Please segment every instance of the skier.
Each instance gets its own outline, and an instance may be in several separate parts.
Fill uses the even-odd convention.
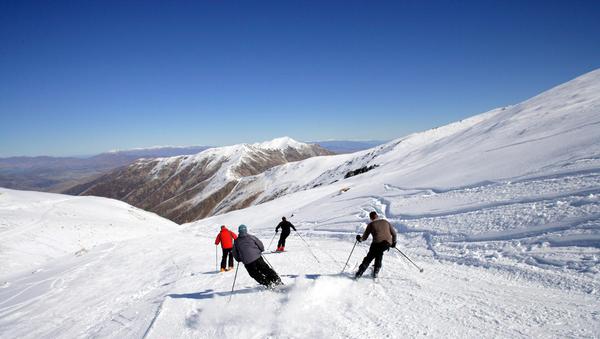
[[[291,233],[290,228],[294,229],[295,232],[297,230],[296,229],[293,224],[286,220],[286,217],[282,217],[282,221],[280,222],[276,228],[275,232],[278,233],[280,227],[282,230],[282,232],[279,239],[276,251],[280,252],[284,251],[285,247],[285,243],[286,239],[289,235]]]
[[[221,244],[223,255],[222,253],[221,267],[220,272],[228,271],[234,268],[232,252],[233,244],[233,240],[237,239],[237,235],[233,232],[227,229],[225,225],[222,225],[220,231],[215,240],[215,245]],[[228,267],[226,267],[227,259],[229,257],[228,263]]]
[[[248,234],[246,225],[240,225],[238,229],[238,238],[234,241],[233,250],[233,255],[236,260],[243,263],[250,276],[256,280],[260,284],[270,288],[279,285],[283,285],[282,281],[275,271],[270,267],[266,263],[262,257],[262,253],[264,250],[264,245],[259,239],[252,235]]]
[[[391,224],[385,219],[379,219],[377,213],[373,211],[369,215],[371,221],[368,225],[363,235],[357,235],[355,239],[359,242],[364,241],[371,235],[374,237],[367,255],[363,260],[358,270],[355,274],[355,278],[360,278],[370,264],[373,259],[375,259],[373,274],[373,278],[376,278],[382,266],[383,253],[391,247],[395,247],[397,235],[395,230]]]

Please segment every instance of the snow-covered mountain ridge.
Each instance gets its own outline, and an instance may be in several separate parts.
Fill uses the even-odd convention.
[[[194,155],[152,159],[142,159],[126,167],[114,171],[82,187],[79,194],[84,195],[94,195],[118,199],[147,210],[152,211],[178,222],[192,221],[215,213],[216,208],[226,196],[237,193],[237,183],[244,177],[258,174],[274,166],[307,158],[331,153],[317,146],[298,142],[288,137],[284,137],[261,143],[249,144],[241,144],[230,146],[211,148]],[[226,206],[225,211],[246,207],[253,201],[248,195],[245,200]]]

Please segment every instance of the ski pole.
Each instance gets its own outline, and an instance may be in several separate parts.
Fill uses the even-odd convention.
[[[267,246],[267,251],[269,249],[274,239],[277,234],[277,231],[273,236],[270,242],[268,248]]]
[[[216,270],[219,271],[218,258],[218,245],[215,245],[215,256]]]
[[[267,259],[261,254],[261,256],[266,263],[273,269],[273,267]]]
[[[300,233],[295,230],[296,233],[306,245],[309,250],[309,251],[318,263],[320,264],[320,262],[316,256],[312,251],[310,246],[309,245],[300,234]]]
[[[349,261],[354,250],[356,245],[358,242],[358,240],[355,240],[355,242],[353,246],[349,256],[340,274],[342,274],[344,271]]]
[[[236,270],[233,283],[232,286],[231,292],[228,302],[231,301],[232,295],[233,297],[234,288],[236,281],[238,271],[239,267],[239,260],[236,267]]]
[[[394,247],[401,254],[410,262],[422,273],[424,270],[424,269],[415,264],[413,261],[400,250],[396,247]]]

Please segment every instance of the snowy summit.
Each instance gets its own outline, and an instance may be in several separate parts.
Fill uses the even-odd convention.
[[[299,142],[291,138],[286,136],[286,137],[277,138],[270,141],[260,143],[256,143],[252,145],[258,148],[276,150],[274,149],[280,150],[284,150],[288,148],[300,149],[304,148],[308,146],[308,144]]]

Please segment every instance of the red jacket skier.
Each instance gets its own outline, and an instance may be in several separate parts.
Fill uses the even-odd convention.
[[[215,246],[221,244],[223,254],[221,262],[221,272],[232,270],[234,268],[232,252],[233,244],[233,240],[237,239],[237,235],[233,232],[227,229],[225,225],[222,225],[220,231],[215,240]],[[226,268],[227,260],[229,265]]]

